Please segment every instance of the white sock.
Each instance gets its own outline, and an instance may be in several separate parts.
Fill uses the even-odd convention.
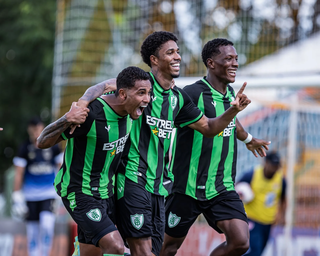
[[[51,212],[47,211],[44,211],[40,213],[40,239],[41,255],[44,256],[49,256],[53,240],[54,234],[55,215]]]
[[[40,255],[39,240],[39,222],[37,221],[27,221],[26,225],[28,244],[28,248],[29,256],[38,256]]]

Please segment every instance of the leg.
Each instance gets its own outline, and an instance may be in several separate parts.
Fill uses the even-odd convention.
[[[161,256],[168,256],[175,255],[182,244],[186,237],[187,236],[185,236],[181,238],[175,238],[170,236],[166,234],[164,236],[164,243],[161,250],[160,255]]]
[[[91,244],[79,243],[79,246],[81,253],[80,255],[80,251],[78,255],[75,256],[84,256],[88,255],[102,256],[103,254],[100,248],[95,246],[96,245]]]
[[[169,196],[166,201],[166,220],[164,242],[161,249],[160,256],[168,256],[175,255],[182,244],[190,228],[194,222],[201,212],[198,206],[198,201],[186,195],[176,193]]]
[[[39,243],[39,221],[27,221],[26,226],[27,233],[28,247],[28,251],[30,256],[38,256],[40,252]]]
[[[144,238],[128,238],[127,241],[130,248],[130,252],[132,256],[150,256],[155,255],[151,253],[152,249],[152,241],[151,237],[148,237]]]
[[[230,256],[239,256],[244,254],[248,250],[249,246],[249,236],[248,225],[245,221],[238,219],[233,219],[229,220],[218,221],[217,224],[218,228],[224,233],[226,237],[226,241],[221,244],[212,251],[210,255],[213,256],[227,255]]]
[[[40,214],[40,241],[41,255],[45,256],[49,256],[54,235],[54,233],[55,215],[51,212],[47,211],[42,211]]]
[[[221,244],[212,251],[210,255],[213,256],[222,256],[226,255],[231,256],[239,256],[243,254],[248,250],[249,246],[249,232],[248,228],[247,219],[244,208],[243,204],[238,195],[235,191],[229,191],[212,199],[202,207],[206,208],[204,209],[204,215],[209,225],[219,233],[225,233],[226,241]]]

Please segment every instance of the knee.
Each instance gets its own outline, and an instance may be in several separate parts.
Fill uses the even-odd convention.
[[[240,239],[235,242],[233,246],[234,246],[234,250],[232,250],[238,254],[236,255],[243,255],[249,248],[250,242],[249,244],[249,239],[247,238],[242,238],[244,239]]]
[[[169,244],[171,245],[164,243],[161,249],[161,251],[160,256],[171,256],[176,255],[177,252],[179,248],[180,247],[175,244]]]
[[[104,254],[112,252],[112,254],[116,254],[123,255],[124,253],[124,245],[122,241],[122,240],[120,241],[114,241],[111,243],[107,244],[99,243],[99,246]]]

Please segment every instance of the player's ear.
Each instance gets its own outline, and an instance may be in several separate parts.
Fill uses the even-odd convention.
[[[150,62],[154,64],[154,65],[158,65],[158,59],[155,55],[151,55],[150,58]]]
[[[214,66],[214,62],[213,59],[209,58],[208,58],[206,62],[207,62],[207,66],[208,68],[212,68],[213,70]]]
[[[122,100],[126,100],[127,96],[127,90],[124,88],[119,89],[119,90],[118,94],[119,92],[119,96]]]

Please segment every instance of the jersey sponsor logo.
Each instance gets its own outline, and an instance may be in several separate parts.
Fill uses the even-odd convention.
[[[214,101],[211,102],[214,107],[216,107],[216,104],[218,104]]]
[[[157,97],[151,96],[152,102],[156,100]]]
[[[126,142],[129,136],[129,134],[126,134],[126,135],[122,137],[117,140],[112,142],[106,143],[103,144],[103,150],[105,151],[109,151],[113,150],[110,155],[111,156],[113,156],[117,154],[122,152],[124,148]]]
[[[205,186],[204,185],[201,185],[197,186],[197,189],[205,189]]]
[[[130,215],[131,222],[134,228],[137,228],[135,229],[140,230],[144,223],[144,215],[142,214],[137,214],[133,215]]]
[[[181,219],[181,217],[179,217],[175,214],[174,214],[171,212],[170,211],[168,218],[168,224],[169,228],[173,228],[173,227],[177,226]]]
[[[154,117],[147,115],[146,118],[146,123],[150,126],[155,126],[152,130],[153,134],[158,137],[161,138],[165,138],[170,139],[173,128],[173,121],[169,120],[159,119],[161,118]]]
[[[176,96],[174,95],[172,95],[171,98],[170,103],[171,101],[171,107],[173,111],[177,105],[177,101],[178,101]]]
[[[100,222],[102,215],[99,209],[97,207],[96,209],[92,209],[88,212],[86,213],[87,217],[93,221],[98,222]]]
[[[40,163],[35,163],[31,164],[28,168],[29,172],[33,175],[42,175],[54,173],[54,168],[51,164],[44,162]]]
[[[109,132],[110,128],[110,125],[106,126],[105,125],[105,129]]]
[[[235,127],[236,126],[234,121],[235,120],[231,121],[227,127],[221,132],[218,135],[218,137],[230,137],[232,135],[232,131]]]

